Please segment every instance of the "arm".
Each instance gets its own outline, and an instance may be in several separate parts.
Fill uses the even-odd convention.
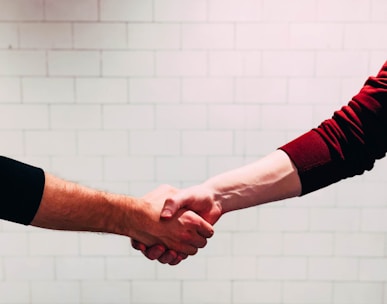
[[[387,149],[387,61],[376,77],[369,77],[365,84],[358,94],[345,106],[334,113],[333,117],[321,123],[319,127],[308,132],[283,146],[279,150],[252,164],[220,175],[210,179],[198,187],[207,199],[199,198],[193,193],[184,192],[167,201],[161,216],[170,217],[178,208],[185,207],[196,211],[211,222],[218,219],[211,215],[210,209],[218,209],[218,216],[226,212],[274,201],[289,197],[306,194],[346,178],[361,174],[366,170],[372,170],[375,160],[385,156]]]
[[[38,210],[32,221],[31,225],[43,228],[61,230],[88,231],[112,233],[136,238],[147,245],[160,244],[187,254],[195,254],[198,248],[205,246],[207,237],[212,236],[212,227],[193,212],[185,210],[179,210],[171,221],[161,221],[159,216],[163,202],[166,197],[170,196],[177,191],[171,187],[161,186],[141,199],[115,194],[102,192],[60,179],[49,174],[45,174],[46,179],[42,199]]]
[[[370,77],[361,90],[348,104],[334,114],[332,118],[322,122],[320,126],[308,132],[283,146],[279,150],[252,164],[214,177],[200,185],[184,190],[166,201],[161,215],[166,218],[170,218],[179,208],[184,207],[195,211],[211,223],[215,223],[222,214],[230,211],[253,206],[299,195],[304,195],[346,178],[361,174],[366,170],[371,170],[376,159],[384,157],[387,150],[387,61],[376,77]]]
[[[278,150],[251,164],[218,175],[211,178],[199,185],[179,191],[176,195],[171,198],[166,200],[161,216],[164,218],[169,218],[178,210],[183,207],[189,207],[202,216],[206,220],[213,224],[225,213],[291,197],[298,196],[301,192],[301,185],[297,170],[290,159],[287,154],[280,150]]]
[[[0,218],[17,223],[51,229],[79,231],[88,231],[112,233],[136,238],[147,245],[160,244],[184,253],[180,257],[196,253],[197,248],[205,246],[207,237],[211,236],[213,232],[212,226],[191,211],[179,210],[172,221],[162,221],[159,216],[162,206],[166,198],[176,193],[177,190],[169,186],[162,186],[149,193],[142,198],[138,198],[103,192],[63,180],[46,173],[41,169],[4,157],[0,157],[0,184],[2,199],[0,203]]]

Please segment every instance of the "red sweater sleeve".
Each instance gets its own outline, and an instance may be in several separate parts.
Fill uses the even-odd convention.
[[[287,153],[297,168],[301,182],[303,195],[349,177],[362,174],[366,170],[371,170],[376,159],[384,157],[387,150],[387,61],[376,77],[370,77],[361,90],[346,106],[335,112],[332,118],[324,121],[316,128],[279,148]]]

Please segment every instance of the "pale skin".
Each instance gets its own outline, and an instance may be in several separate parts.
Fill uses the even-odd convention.
[[[165,199],[176,193],[177,189],[167,185],[163,185],[141,198],[103,192],[60,179],[45,172],[45,185],[42,199],[38,210],[31,225],[43,228],[59,230],[100,232],[117,234],[134,238],[147,245],[161,244],[180,253],[174,257],[174,261],[168,261],[172,264],[177,263],[188,256],[196,253],[198,249],[206,246],[207,238],[213,235],[213,227],[192,211],[181,209],[169,220],[160,219],[160,213]]]
[[[281,150],[276,150],[265,157],[253,163],[215,176],[200,184],[180,191],[175,195],[167,199],[161,213],[161,218],[166,219],[172,219],[175,214],[182,208],[189,209],[197,213],[210,223],[215,224],[222,215],[231,211],[247,208],[296,196],[301,195],[301,182],[296,168],[286,153]],[[148,247],[137,240],[132,240],[133,247],[142,251],[144,255],[150,259],[157,259],[162,263],[175,264],[175,257],[177,253],[167,247],[159,245]]]

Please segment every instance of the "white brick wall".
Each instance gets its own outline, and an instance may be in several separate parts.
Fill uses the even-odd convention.
[[[386,58],[387,4],[384,0],[9,0],[0,1],[0,154],[34,164],[62,177],[106,190],[140,196],[161,183],[188,186],[202,181],[210,176],[254,160],[313,127],[356,94],[368,76],[376,73]],[[371,172],[307,196],[228,214],[217,223],[215,235],[204,249],[175,268],[149,261],[130,248],[130,241],[124,237],[83,233],[50,232],[0,221],[0,303],[36,304],[49,303],[140,303],[287,304],[386,304],[387,273],[386,244],[387,221],[386,160],[380,160]]]

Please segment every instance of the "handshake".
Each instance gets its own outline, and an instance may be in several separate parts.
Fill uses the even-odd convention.
[[[146,213],[138,223],[132,223],[137,227],[136,232],[129,235],[132,239],[132,246],[142,252],[147,258],[172,265],[176,265],[188,256],[196,254],[199,248],[203,248],[213,233],[213,226],[224,213],[231,211],[258,205],[300,195],[301,191],[301,184],[297,170],[287,154],[280,149],[253,163],[221,174],[213,177],[201,184],[182,190],[178,190],[168,186],[162,186],[143,197],[145,211],[154,212],[151,222],[147,222]]]
[[[144,215],[136,234],[132,239],[132,247],[139,250],[148,258],[152,260],[156,259],[163,264],[175,265],[179,263],[190,255],[196,254],[199,248],[203,248],[207,243],[207,238],[211,238],[214,232],[212,225],[220,218],[224,211],[221,202],[216,199],[217,196],[211,188],[204,183],[187,189],[179,190],[168,185],[163,185],[141,198],[144,204],[144,212],[150,214],[155,213],[160,215],[157,217]],[[152,219],[147,222],[146,217]]]
[[[141,198],[98,191],[81,185],[65,181],[46,173],[43,193],[40,205],[30,225],[43,228],[61,230],[102,232],[118,234],[130,237],[134,248],[140,250],[148,258],[172,265],[178,264],[189,255],[193,255],[207,244],[207,239],[213,235],[214,231],[212,226],[226,212],[254,206],[299,195],[301,191],[301,185],[297,170],[292,162],[285,152],[278,150],[253,163],[221,174],[213,177],[201,184],[182,190],[178,190],[170,186],[161,186]]]

